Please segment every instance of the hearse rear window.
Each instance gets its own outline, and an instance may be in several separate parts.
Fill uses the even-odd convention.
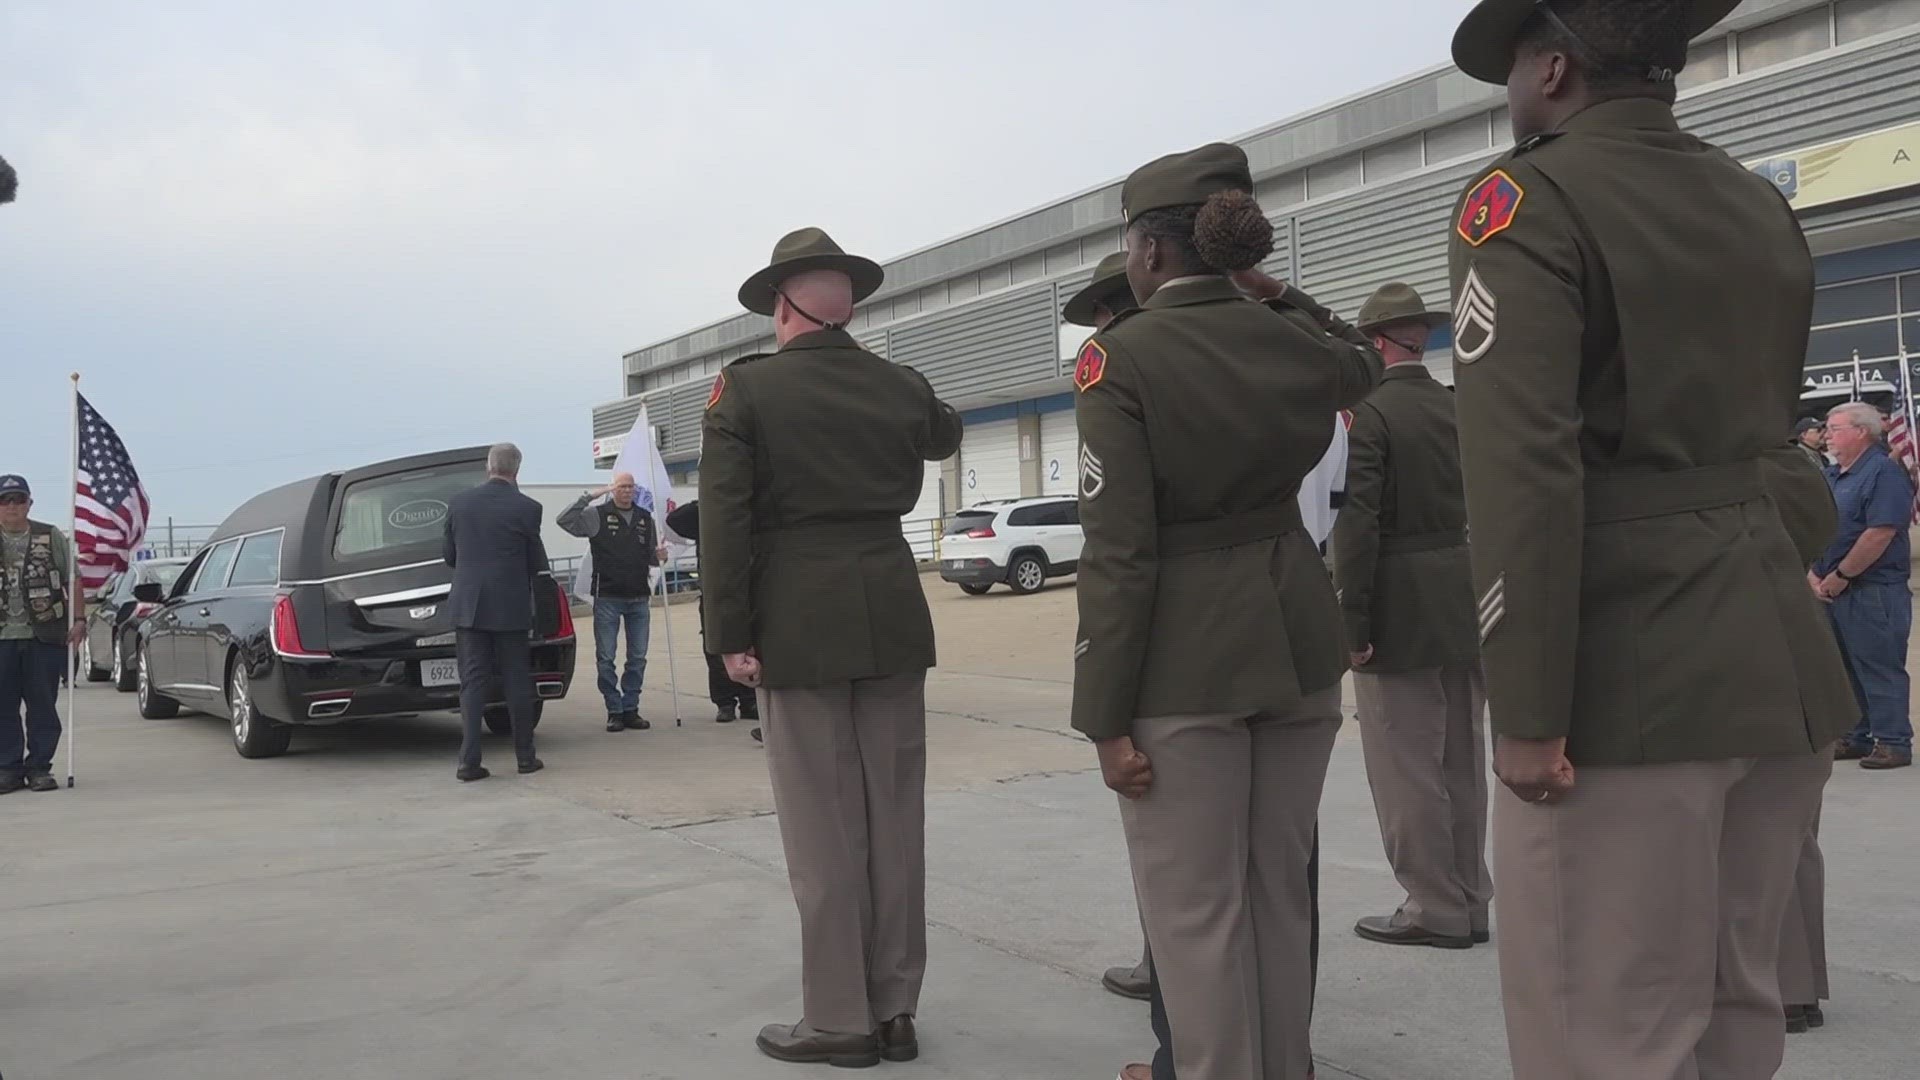
[[[335,558],[360,558],[387,550],[440,541],[451,498],[486,481],[484,462],[475,461],[361,480],[348,486],[342,499],[338,530],[334,542]]]

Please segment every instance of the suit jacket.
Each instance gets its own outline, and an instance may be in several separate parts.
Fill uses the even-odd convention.
[[[1286,711],[1307,694],[1338,684],[1346,669],[1333,584],[1300,516],[1296,493],[1329,445],[1334,413],[1359,403],[1380,377],[1380,359],[1363,337],[1296,289],[1269,307],[1245,300],[1229,281],[1218,277],[1167,282],[1138,311],[1116,319],[1087,342],[1076,366],[1076,412],[1081,440],[1080,508],[1085,545],[1079,567],[1072,725],[1095,739],[1131,734],[1136,718],[1207,713]]]
[[[1351,429],[1346,501],[1334,527],[1335,579],[1340,592],[1349,651],[1373,647],[1373,658],[1359,670],[1372,674],[1399,674],[1468,664],[1477,659],[1477,634],[1453,396],[1419,363],[1388,368],[1379,387],[1355,411]]]
[[[1814,280],[1812,260],[1792,211],[1769,181],[1679,128],[1670,106],[1647,97],[1597,103],[1566,122],[1559,133],[1525,142],[1474,183],[1457,208],[1451,247],[1459,432],[1491,723],[1499,735],[1565,739],[1574,765],[1603,767],[1814,752],[1848,729],[1858,715],[1846,671],[1778,502],[1780,480],[1806,486],[1809,471],[1771,473],[1798,409]]]
[[[534,576],[550,569],[541,538],[541,505],[504,480],[491,480],[457,496],[450,503],[444,531],[444,560],[455,569],[449,603],[455,628],[494,631],[529,631],[532,627],[532,588]]]
[[[963,436],[960,416],[938,399],[924,375],[869,353],[843,331],[819,331],[794,338],[772,356],[728,367],[716,382],[705,416],[699,483],[699,551],[707,648],[718,655],[757,649],[767,688],[816,688],[862,678],[921,672],[935,664],[933,626],[914,558],[900,526],[920,498],[925,464],[955,454]]]

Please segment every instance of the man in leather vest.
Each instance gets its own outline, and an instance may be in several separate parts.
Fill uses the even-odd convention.
[[[1813,296],[1813,262],[1791,209],[1770,182],[1679,127],[1672,107],[1689,43],[1736,7],[1736,0],[1481,0],[1455,33],[1453,58],[1468,76],[1506,86],[1517,146],[1473,179],[1455,210],[1450,237],[1458,416],[1480,639],[1501,790],[1492,797],[1492,859],[1501,908],[1499,955],[1514,1080],[1629,1077],[1641,1080],[1774,1076],[1785,1050],[1776,956],[1794,872],[1832,767],[1833,744],[1858,718],[1845,669],[1780,508],[1768,494],[1769,461],[1796,417]]]
[[[1336,576],[1350,651],[1366,767],[1387,858],[1407,898],[1392,915],[1363,917],[1355,926],[1356,935],[1378,943],[1459,949],[1487,940],[1491,883],[1484,857],[1487,790],[1483,683],[1479,663],[1453,395],[1430,374],[1422,361],[1429,335],[1450,317],[1428,310],[1417,291],[1400,282],[1379,288],[1361,309],[1357,325],[1379,350],[1387,366],[1383,381],[1354,412],[1347,481],[1349,498],[1335,526]]]
[[[593,567],[594,626],[598,687],[606,704],[608,732],[648,728],[650,723],[638,715],[638,702],[643,685],[650,634],[651,573],[666,557],[651,511],[636,502],[637,484],[633,474],[619,473],[608,488],[586,492],[558,516],[556,524],[569,533],[589,540]],[[627,639],[624,669],[616,678],[615,657],[619,633],[624,625]],[[591,507],[590,501],[611,494],[610,501]]]
[[[73,588],[68,539],[57,527],[30,519],[31,491],[23,476],[0,475],[0,795],[26,788],[39,792],[58,790],[50,771],[62,729],[56,705],[59,685],[70,650],[85,634],[84,603]]]

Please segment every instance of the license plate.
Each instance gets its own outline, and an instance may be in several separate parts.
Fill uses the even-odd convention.
[[[457,686],[460,682],[457,658],[426,660],[420,662],[421,686],[431,688],[436,687]]]
[[[962,565],[962,560],[948,560],[946,564],[948,569],[959,569]]]

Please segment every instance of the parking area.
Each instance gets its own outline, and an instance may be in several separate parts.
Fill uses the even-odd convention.
[[[0,799],[0,1072],[11,1080],[626,1078],[775,1078],[807,1072],[760,1058],[751,1039],[762,1023],[799,1018],[797,933],[761,753],[742,724],[713,723],[692,603],[672,606],[673,665],[658,608],[643,710],[653,730],[606,734],[584,639],[572,697],[549,707],[539,733],[546,772],[517,778],[504,741],[488,743],[494,779],[464,786],[452,778],[459,725],[450,715],[300,733],[284,758],[242,761],[218,718],[138,719],[129,696],[89,685],[67,702],[78,716],[78,789]],[[943,664],[929,679],[929,963],[919,1063],[884,1069],[935,1078],[1103,1079],[1150,1049],[1145,1007],[1103,993],[1099,972],[1137,957],[1139,936],[1113,797],[1100,786],[1090,747],[1068,729],[1074,588],[972,597],[929,577]],[[1393,950],[1354,939],[1352,920],[1389,910],[1397,895],[1381,854],[1356,731],[1342,730],[1323,808],[1325,931],[1316,1038],[1324,1079],[1485,1080],[1507,1076],[1494,951]],[[1841,766],[1829,790],[1825,819],[1833,993],[1827,1028],[1789,1042],[1789,1080],[1911,1078],[1920,995],[1920,909],[1911,840],[1920,773],[1874,775]]]

